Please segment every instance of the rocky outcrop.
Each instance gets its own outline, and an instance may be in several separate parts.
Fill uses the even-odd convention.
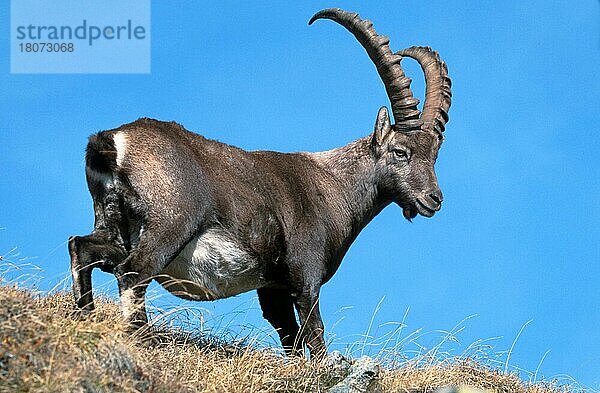
[[[343,379],[328,390],[328,393],[376,393],[380,391],[377,381],[380,370],[379,364],[368,356],[364,356],[351,362],[344,358],[339,351],[335,351],[330,354],[326,360],[326,367],[330,368],[332,376]]]

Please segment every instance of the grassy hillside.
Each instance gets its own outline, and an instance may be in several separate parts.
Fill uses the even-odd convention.
[[[0,289],[0,392],[280,392],[303,392],[324,391],[340,380],[334,377],[330,368],[310,363],[303,359],[287,359],[273,351],[225,343],[213,338],[200,338],[176,331],[160,331],[160,344],[152,346],[145,345],[126,335],[120,328],[118,305],[109,300],[98,300],[96,314],[88,320],[75,320],[71,316],[73,302],[70,294],[62,292],[46,295],[36,295],[30,290],[4,285]],[[382,369],[375,387],[385,392],[432,392],[435,388],[446,385],[468,385],[500,392],[569,392],[569,388],[540,384],[527,386],[514,374],[504,374],[474,362],[466,360],[435,362],[414,359],[406,362],[399,369]]]

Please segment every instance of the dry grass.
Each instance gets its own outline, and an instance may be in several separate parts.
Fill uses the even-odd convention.
[[[86,320],[76,320],[71,317],[73,301],[70,294],[63,292],[36,295],[30,290],[5,285],[0,287],[0,392],[283,392],[307,392],[324,391],[337,382],[326,368],[297,358],[288,359],[269,349],[258,349],[248,346],[225,343],[210,337],[193,337],[180,331],[161,331],[160,344],[152,347],[146,346],[125,334],[121,329],[118,305],[107,299],[98,299],[96,315]],[[516,375],[502,373],[474,361],[462,359],[439,361],[418,358],[402,362],[401,367],[383,368],[378,384],[383,392],[431,392],[434,388],[446,385],[468,385],[500,392],[548,393],[573,391],[568,388],[547,384],[526,385]],[[397,359],[388,359],[388,364],[398,364]]]

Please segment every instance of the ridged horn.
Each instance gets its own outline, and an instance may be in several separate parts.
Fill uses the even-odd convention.
[[[402,56],[410,57],[416,60],[420,65],[425,75],[426,88],[424,104],[421,117],[423,121],[423,129],[427,131],[433,131],[441,136],[449,119],[448,115],[448,111],[451,105],[451,81],[448,75],[447,66],[440,58],[437,52],[428,47],[414,46],[397,52],[396,54]]]
[[[420,118],[420,111],[416,108],[419,100],[413,96],[410,87],[411,79],[405,76],[400,64],[402,56],[392,53],[389,47],[389,38],[377,34],[371,21],[361,19],[357,13],[344,11],[339,9],[326,9],[318,12],[309,20],[309,25],[319,19],[330,19],[340,24],[353,34],[364,48],[377,69],[386,89],[390,101],[395,122],[394,128],[398,131],[407,131],[420,129],[422,122]]]

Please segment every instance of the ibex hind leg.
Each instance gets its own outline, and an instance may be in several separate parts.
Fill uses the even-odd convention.
[[[106,271],[111,271],[113,266],[119,263],[127,256],[127,252],[123,246],[116,244],[106,230],[97,230],[86,236],[76,236],[69,238],[68,244],[71,261],[71,270],[73,282],[73,289],[76,305],[76,314],[83,316],[94,310],[91,275],[94,268],[98,267]]]
[[[76,305],[76,314],[85,315],[94,310],[92,290],[92,271],[96,266],[107,272],[112,272],[113,268],[124,260],[129,252],[125,248],[121,230],[123,219],[121,197],[112,186],[108,188],[88,172],[87,177],[89,189],[94,203],[95,223],[95,229],[91,234],[81,237],[77,236],[69,238],[68,244],[71,261],[71,270],[73,282],[73,289]]]
[[[126,325],[126,329],[133,333],[139,331],[142,335],[147,329],[148,320],[145,305],[145,292],[152,279],[161,273],[194,235],[195,229],[203,217],[194,217],[187,215],[181,215],[168,219],[153,219],[151,213],[149,218],[143,222],[136,245],[123,262],[115,267],[114,272],[118,283],[120,296],[122,316]]]

